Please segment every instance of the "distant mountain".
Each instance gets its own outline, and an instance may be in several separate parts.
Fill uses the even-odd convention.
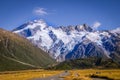
[[[38,68],[43,68],[48,66],[52,64],[54,61],[49,55],[42,50],[36,47],[32,44],[26,39],[19,36],[18,35],[8,31],[6,31],[2,29],[0,29],[0,71],[15,70],[29,69]]]
[[[103,31],[93,30],[92,28],[85,24],[81,25],[74,26],[70,26],[64,27],[65,26],[56,27],[48,26],[46,22],[40,19],[41,20],[36,20],[28,22],[13,30],[13,33],[16,33],[25,38],[26,38],[41,49],[49,53],[49,55],[58,61],[62,61],[72,59],[84,58],[95,57],[101,58],[101,57],[106,59],[111,58],[119,63],[120,63],[120,28],[114,30],[108,31],[110,30]]]

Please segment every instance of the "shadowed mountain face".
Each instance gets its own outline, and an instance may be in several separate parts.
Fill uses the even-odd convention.
[[[26,23],[19,27],[13,30],[13,33],[16,33],[23,37],[28,39],[30,41],[35,45],[41,49],[49,53],[49,55],[58,61],[62,61],[72,59],[80,58],[95,57],[106,58],[104,59],[113,58],[111,59],[118,61],[116,62],[120,62],[120,28],[114,30],[108,31],[103,31],[93,30],[92,28],[85,24],[81,25],[64,27],[62,26],[55,28],[57,27],[52,27],[46,24],[45,21],[41,20],[36,20]]]
[[[2,29],[0,29],[0,71],[9,70],[17,70],[26,69],[41,68],[46,67],[54,62],[54,60],[49,57],[49,55],[40,49],[34,46],[27,40],[23,38],[22,38],[16,34],[15,34],[11,32],[6,31]]]

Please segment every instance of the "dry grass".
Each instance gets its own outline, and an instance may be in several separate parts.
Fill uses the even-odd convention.
[[[26,70],[22,71],[15,71],[5,72],[1,72],[0,75],[0,80],[26,80],[34,78],[42,78],[55,75],[60,73],[63,71],[55,71],[41,70]]]
[[[70,71],[70,75],[66,76],[65,79],[66,80],[90,80],[92,79],[87,76],[85,76],[89,74],[87,74],[82,70],[70,70],[69,73]],[[89,71],[89,70],[88,69],[88,71]]]
[[[95,75],[100,76],[98,77],[103,77],[103,76],[116,80],[120,80],[120,69],[103,70],[93,69],[86,69],[82,70],[70,70],[69,73],[70,73],[69,75],[64,77],[64,80],[91,80],[93,79],[89,77],[94,74]],[[64,71],[56,71],[42,70],[25,70],[23,71],[13,71],[1,72],[0,75],[0,80],[28,80],[34,78],[42,78],[55,75],[58,74],[59,74]]]
[[[89,77],[92,75],[95,75],[99,77],[105,77],[116,80],[120,80],[120,69],[116,69],[106,70],[100,70],[90,69],[87,69],[83,70],[72,70],[70,71],[70,75],[65,77],[65,80],[91,80],[93,79]]]

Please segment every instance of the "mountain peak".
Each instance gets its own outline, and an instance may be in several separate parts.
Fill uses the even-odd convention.
[[[79,25],[75,26],[75,29],[79,31],[86,31],[90,32],[94,30],[86,24],[82,24],[84,25]]]
[[[42,23],[40,24],[45,23],[47,23],[42,19],[37,19],[33,20],[26,23],[33,23],[31,24],[36,23]]]
[[[16,33],[27,30],[36,29],[36,28],[42,30],[47,27],[47,26],[46,22],[42,19],[40,19],[36,20],[30,21],[20,26],[13,30],[14,33]]]

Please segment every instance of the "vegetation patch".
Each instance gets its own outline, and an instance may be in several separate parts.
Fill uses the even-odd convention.
[[[93,78],[97,78],[110,80],[115,80],[113,79],[112,79],[106,76],[101,76],[94,74],[89,77]]]
[[[47,69],[60,70],[64,70],[79,69],[91,69],[89,68],[98,69],[114,69],[112,68],[117,69],[119,69],[120,68],[120,64],[116,62],[111,59],[105,59],[93,57],[89,58],[79,59],[67,60],[65,61],[57,64],[56,66],[50,67]]]

